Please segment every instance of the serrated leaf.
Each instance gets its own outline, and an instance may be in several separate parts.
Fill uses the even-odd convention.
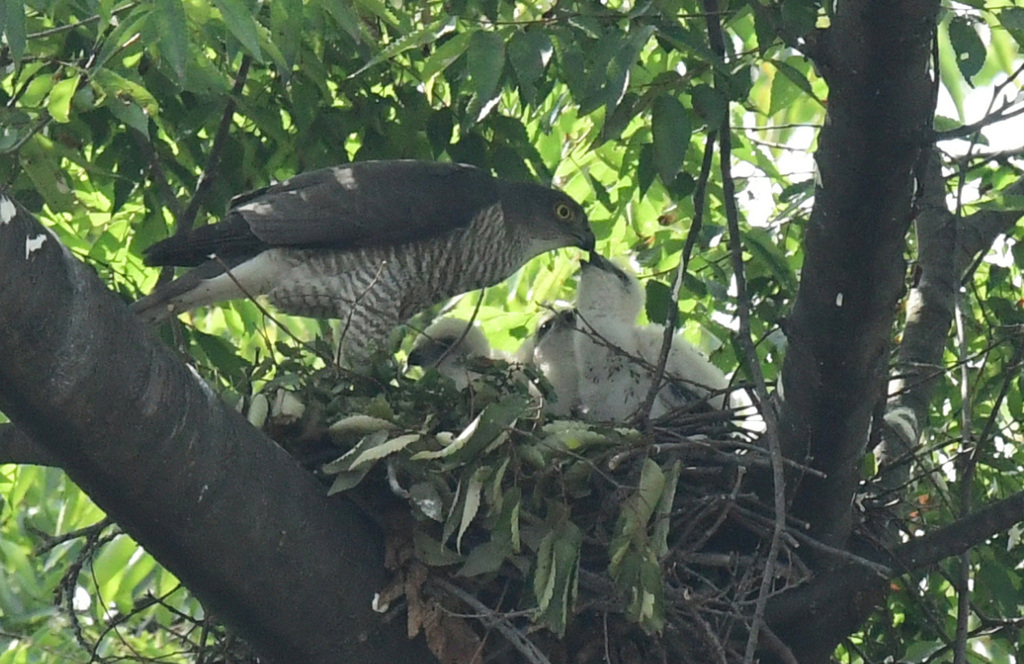
[[[951,44],[956,55],[956,62],[962,76],[970,83],[972,78],[980,71],[984,64],[986,56],[986,49],[974,25],[974,21],[964,16],[954,16],[949,23],[948,31]]]
[[[356,456],[351,462],[350,469],[355,469],[359,468],[365,464],[372,464],[406,448],[421,439],[421,435],[416,433],[398,436],[390,439],[376,446],[366,449]]]
[[[336,460],[324,465],[322,468],[323,472],[330,474],[349,471],[353,469],[353,461],[365,451],[372,448],[380,445],[388,439],[389,433],[385,430],[380,430],[366,436],[350,450]]]
[[[469,75],[468,88],[473,95],[466,113],[478,122],[484,118],[493,106],[492,101],[496,99],[499,91],[498,87],[505,62],[505,42],[499,33],[488,31],[477,31],[471,37],[467,50],[467,70]]]
[[[462,556],[444,546],[438,541],[418,529],[413,532],[414,549],[417,559],[427,565],[437,567],[455,564],[463,560]]]
[[[155,4],[155,8],[150,17],[155,38],[159,41],[159,55],[167,61],[179,81],[185,79],[186,69],[186,64],[189,54],[188,31],[183,3],[179,0],[160,0]]]
[[[501,510],[504,497],[502,490],[502,483],[512,457],[506,457],[498,467],[491,477],[489,481],[488,499],[493,509]]]
[[[19,65],[26,49],[27,42],[25,22],[25,13],[26,7],[23,0],[0,0],[0,34],[5,35],[7,44],[14,62]]]
[[[355,2],[361,8],[372,14],[386,23],[395,28],[399,27],[399,23],[395,16],[390,10],[386,4],[380,0],[355,0]]]
[[[353,488],[359,484],[372,468],[372,466],[368,465],[359,469],[351,471],[341,471],[336,474],[331,486],[328,490],[327,495],[330,496]]]
[[[668,554],[668,538],[671,522],[670,518],[675,497],[678,481],[682,466],[681,462],[677,459],[667,475],[663,491],[657,507],[654,513],[654,522],[651,535],[651,548],[658,561]]]
[[[516,553],[520,552],[521,548],[519,520],[521,505],[521,489],[517,486],[510,488],[504,495],[502,500],[501,511],[493,526],[491,533],[492,540],[498,540],[507,542],[511,550]]]
[[[349,76],[350,79],[358,76],[373,66],[391,59],[411,49],[419,48],[435,41],[455,28],[455,17],[448,17],[443,21],[439,21],[408,33],[388,45],[361,67]]]
[[[333,438],[337,438],[352,434],[363,435],[380,431],[390,431],[399,427],[389,420],[362,414],[347,416],[328,427],[328,433]]]
[[[68,123],[69,117],[71,102],[80,80],[80,76],[74,76],[74,77],[62,80],[58,82],[51,88],[47,101],[47,110],[56,122],[61,123]]]
[[[536,566],[533,577],[533,589],[540,611],[546,611],[554,594],[555,572],[555,562],[553,554],[556,532],[552,530],[545,534],[538,547],[536,558]]]
[[[444,70],[457,60],[467,49],[473,32],[464,32],[453,36],[434,50],[426,60],[420,75],[420,80],[427,82],[435,75]]]
[[[565,521],[544,536],[538,549],[536,571],[534,577],[534,591],[538,601],[538,612],[535,620],[546,625],[560,637],[563,636],[574,604],[578,586],[579,562],[580,546],[582,542],[582,533],[577,526],[570,521]]]
[[[684,164],[691,134],[691,125],[688,111],[678,99],[668,94],[662,94],[655,99],[652,105],[652,125],[654,166],[663,183],[671,183]]]
[[[144,86],[119,75],[108,69],[100,69],[95,72],[92,79],[97,85],[102,93],[107,96],[107,103],[111,103],[111,97],[122,102],[131,101],[148,115],[155,116],[159,111],[159,106],[154,96]]]
[[[357,43],[362,42],[362,26],[358,16],[350,4],[350,3],[344,0],[324,0],[323,4],[338,25]]]
[[[666,476],[656,462],[649,458],[644,463],[636,491],[622,503],[616,526],[616,534],[609,547],[610,560],[609,571],[614,578],[619,574],[621,564],[630,550],[638,550],[646,547],[648,525],[665,489]]]
[[[230,32],[257,62],[263,62],[262,52],[260,46],[260,32],[250,9],[240,0],[213,0],[216,7],[220,10],[224,23]]]
[[[448,445],[439,450],[419,452],[410,457],[414,460],[447,458],[453,461],[467,461],[472,459],[500,436],[507,433],[516,420],[523,414],[528,402],[526,396],[516,395],[501,402],[490,404]]]

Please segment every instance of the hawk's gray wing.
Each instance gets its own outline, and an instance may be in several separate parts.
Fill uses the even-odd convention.
[[[145,251],[148,265],[198,265],[214,254],[221,258],[251,257],[270,247],[355,249],[360,247],[402,244],[440,235],[468,224],[481,211],[499,201],[499,194],[493,177],[469,165],[404,160],[359,162],[307,173],[234,198],[224,220],[157,243]]]

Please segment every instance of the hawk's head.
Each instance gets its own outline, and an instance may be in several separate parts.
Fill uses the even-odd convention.
[[[560,191],[530,183],[499,180],[500,194],[505,223],[511,228],[515,228],[529,239],[529,254],[533,256],[562,247],[575,246],[591,252],[595,245],[595,237],[583,208],[574,200]]]

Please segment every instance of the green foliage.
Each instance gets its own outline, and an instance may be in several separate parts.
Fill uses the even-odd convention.
[[[781,324],[798,288],[805,225],[814,192],[813,165],[805,157],[824,118],[829,89],[812,64],[791,46],[831,22],[834,3],[808,0],[720,3],[729,56],[725,62],[712,55],[701,2],[509,2],[465,0],[445,4],[387,3],[378,0],[89,2],[0,0],[0,186],[47,220],[62,242],[129,301],[152,287],[157,273],[142,267],[141,249],[174,231],[202,181],[197,224],[217,219],[233,195],[303,171],[355,159],[412,158],[469,161],[505,176],[551,180],[585,204],[605,255],[630,257],[645,277],[648,320],[663,322],[679,312],[679,326],[725,370],[737,369],[734,279],[726,235],[722,182],[712,173],[703,204],[704,221],[677,303],[668,289],[690,230],[707,132],[731,119],[744,267],[758,357],[769,382],[781,371]],[[536,426],[525,394],[499,401],[516,384],[512,377],[484,389],[472,407],[435,373],[422,377],[417,388],[383,368],[384,391],[338,383],[331,367],[337,332],[330,325],[266,314],[250,301],[190,315],[189,325],[163,329],[164,339],[193,358],[202,376],[257,421],[280,422],[278,390],[295,391],[337,425],[354,414],[378,419],[346,422],[328,435],[351,450],[326,468],[336,491],[359,489],[391,463],[399,468],[420,523],[413,536],[418,559],[434,566],[458,565],[463,577],[482,578],[512,566],[531,582],[534,619],[561,634],[571,619],[589,524],[551,495],[585,496],[591,476],[585,454],[636,442],[618,431]],[[210,661],[161,628],[202,611],[165,571],[121,534],[89,549],[86,535],[48,548],[45,534],[63,535],[101,520],[100,511],[57,471],[3,465],[0,469],[0,662],[90,661],[68,616],[101,656]],[[909,530],[952,522],[962,487],[953,463],[991,421],[973,482],[976,504],[1018,492],[1024,400],[1016,354],[1022,322],[1020,230],[968,273],[963,344],[949,344],[917,473],[898,498],[914,507]],[[990,97],[997,81],[1011,100],[1021,88],[1015,76],[1024,39],[1024,8],[971,2],[947,6],[938,30],[939,83],[953,105],[935,119],[939,131],[978,121],[972,90]],[[681,469],[662,459],[627,479],[608,528],[609,574],[625,597],[631,618],[655,632],[667,618],[662,597],[667,518]],[[940,572],[902,578],[887,607],[839,652],[842,661],[934,661],[950,639],[955,592]],[[574,300],[575,255],[566,251],[539,258],[482,296],[477,316],[495,346],[512,351],[533,330],[551,302]],[[979,551],[972,566],[978,603],[1009,617],[1021,615],[1020,532]],[[966,192],[959,213],[1020,208],[1020,199],[1003,191],[1020,175],[1005,155],[998,160],[969,160],[949,184]],[[992,661],[1009,661],[1020,629],[1008,624],[971,642]],[[93,598],[85,610],[53,603],[54,590],[68,582]],[[476,295],[451,302],[452,314],[469,318],[477,304]],[[326,390],[301,392],[318,371],[332,378]],[[961,421],[962,379],[975,419]],[[115,637],[102,627],[132,613]],[[974,148],[990,140],[974,133]]]

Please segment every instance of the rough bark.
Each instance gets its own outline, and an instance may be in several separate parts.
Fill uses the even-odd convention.
[[[907,441],[896,435],[886,435],[878,452],[884,485],[890,488],[902,486],[909,476],[912,465],[908,455],[916,445],[916,439],[926,422],[932,397],[946,370],[942,358],[951,329],[955,307],[955,300],[961,279],[980,254],[989,250],[996,239],[1010,230],[1022,215],[1019,211],[984,210],[960,219],[948,209],[946,185],[937,151],[933,151],[927,172],[923,178],[918,217],[914,221],[917,238],[917,280],[907,299],[905,324],[895,366],[896,379],[890,383],[890,408],[907,407],[915,414],[914,441]],[[1013,195],[1024,193],[1024,178],[1007,188],[1006,193]]]
[[[37,442],[14,425],[9,423],[0,424],[0,464],[42,465],[41,466],[59,467],[59,461],[55,455]]]
[[[269,662],[430,662],[425,649],[405,638],[403,624],[384,624],[371,609],[372,594],[382,586],[381,534],[344,500],[327,498],[323,487],[271,441],[222,404],[201,379],[135,319],[89,269],[71,256],[32,216],[0,193],[0,358],[0,408],[25,435],[38,443],[113,519],[188,586],[214,614],[245,637]]]
[[[914,222],[917,240],[917,281],[908,295],[903,339],[899,348],[895,372],[898,378],[890,384],[891,407],[906,407],[913,411],[917,434],[927,417],[932,394],[943,375],[942,357],[954,312],[958,282],[954,258],[957,234],[955,216],[947,209],[945,181],[942,176],[940,156],[934,149],[922,181],[918,215]],[[913,442],[898,435],[886,435],[880,448],[879,463],[884,466],[910,452]],[[902,464],[897,472],[886,473],[886,480],[890,487],[901,486],[908,474],[910,464]]]
[[[816,155],[818,174],[814,206],[805,234],[805,257],[799,290],[787,328],[790,343],[781,374],[785,398],[780,417],[780,440],[787,457],[807,462],[828,477],[790,478],[793,515],[809,524],[809,534],[831,546],[846,548],[852,525],[852,506],[873,408],[884,397],[891,335],[897,304],[904,290],[906,234],[912,217],[915,173],[928,139],[934,106],[929,64],[938,0],[848,0],[838,2],[831,27],[818,34],[809,51],[829,86],[828,112]],[[854,597],[833,596],[837,604],[820,613],[771,625],[801,663],[828,662],[835,645],[867,616]],[[816,562],[819,574],[812,584],[829,584],[829,560]],[[858,589],[868,608],[877,600],[876,588]]]

